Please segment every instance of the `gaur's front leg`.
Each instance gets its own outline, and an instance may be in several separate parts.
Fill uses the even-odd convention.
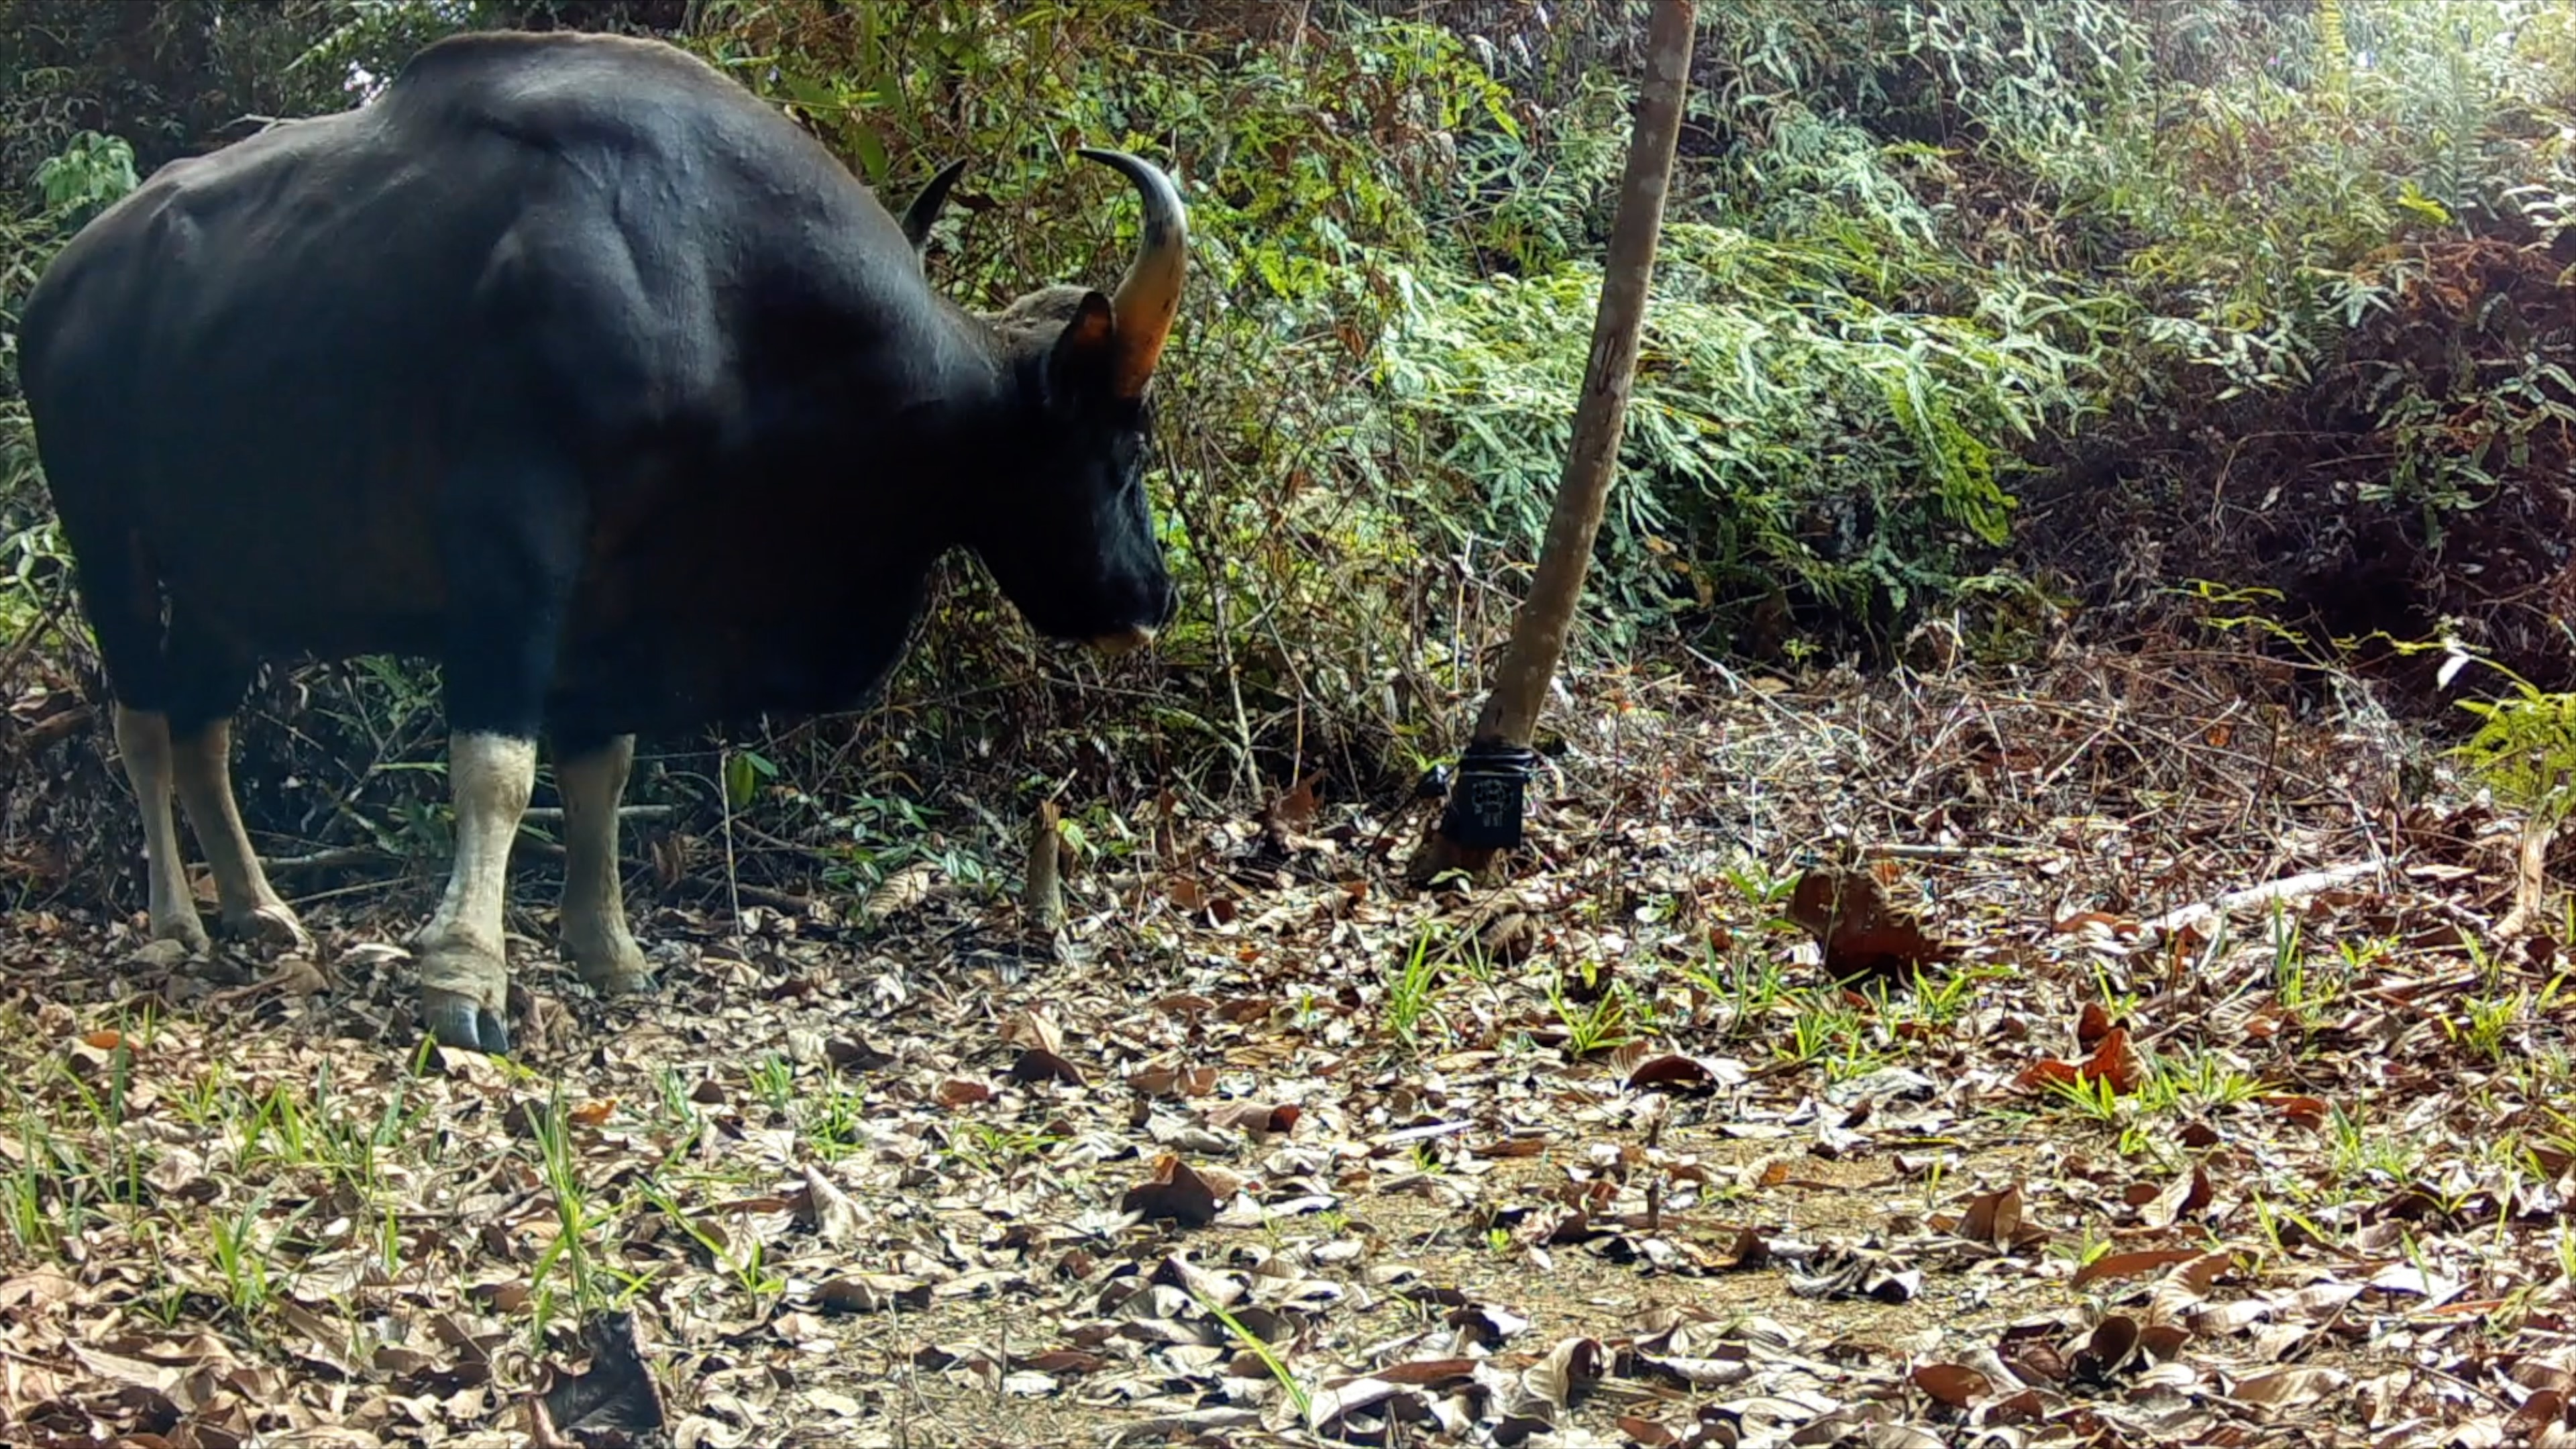
[[[451,873],[440,906],[416,939],[425,1028],[444,1045],[496,1054],[507,1053],[507,976],[504,929],[509,853],[534,786],[535,740],[491,731],[452,733],[448,754],[456,843]]]
[[[450,785],[455,817],[455,863],[440,907],[417,939],[424,1026],[447,1046],[501,1054],[509,1050],[504,922],[509,854],[533,789],[537,738],[581,557],[585,505],[575,472],[527,460],[500,459],[452,474],[443,504],[441,547],[448,607],[442,686],[450,737]],[[527,436],[513,428],[496,429],[494,436]]]

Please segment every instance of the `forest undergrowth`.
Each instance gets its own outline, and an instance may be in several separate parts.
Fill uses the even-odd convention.
[[[297,0],[126,7],[0,0],[0,164],[26,198],[0,225],[0,1285],[0,1442],[597,1444],[2562,1444],[2576,1437],[2566,847],[2576,736],[2569,562],[2576,11],[2537,0],[1703,0],[1698,69],[1625,448],[1584,615],[1543,729],[1530,844],[1496,885],[1413,894],[1396,868],[1429,815],[1415,781],[1458,744],[1537,548],[1581,378],[1643,7],[1494,0],[921,0]],[[632,788],[627,885],[663,994],[601,1004],[554,957],[551,789],[519,843],[511,1062],[421,1049],[403,933],[435,903],[448,845],[435,675],[411,662],[279,663],[254,691],[235,769],[254,834],[317,940],[311,958],[226,947],[187,963],[141,951],[139,838],[8,366],[14,310],[60,240],[156,165],[277,116],[347,104],[438,33],[509,22],[671,34],[785,107],[890,196],[971,158],[928,266],[966,300],[1118,269],[1131,210],[1065,148],[1124,144],[1172,168],[1193,210],[1192,292],[1166,365],[1154,493],[1187,602],[1151,656],[1108,663],[1035,644],[975,567],[959,562],[887,697],[858,713],[645,744]],[[1066,923],[1038,931],[1018,901],[1028,813],[1061,807]]]

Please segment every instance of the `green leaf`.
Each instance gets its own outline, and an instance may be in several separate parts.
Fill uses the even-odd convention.
[[[775,765],[759,754],[748,750],[736,750],[727,757],[723,769],[725,793],[729,807],[737,810],[747,807],[752,801],[759,781],[764,778],[774,778],[777,773]]]
[[[2423,194],[2410,178],[2403,183],[2397,202],[2400,207],[2439,226],[2450,226],[2454,220],[2451,212],[2439,202]]]
[[[891,170],[889,155],[882,141],[873,130],[861,129],[854,135],[853,144],[866,181],[873,185],[881,183]]]
[[[794,102],[802,106],[820,110],[838,109],[842,103],[838,95],[831,89],[811,78],[791,71],[783,71],[779,81]]]

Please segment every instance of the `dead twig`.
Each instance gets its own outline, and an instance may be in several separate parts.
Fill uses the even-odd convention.
[[[406,859],[403,854],[374,844],[334,847],[297,855],[269,857],[264,860],[264,868],[272,873],[327,870]],[[635,805],[620,807],[618,814],[621,820],[654,820],[670,818],[676,808],[668,805]],[[531,807],[522,813],[522,825],[559,823],[564,816],[560,807]],[[543,847],[546,842],[528,842],[531,847]]]
[[[56,597],[11,647],[5,656],[0,656],[0,692],[5,692],[23,662],[32,652],[36,643],[58,620],[68,606],[70,595],[66,592]]]
[[[2215,917],[2258,906],[2290,902],[2368,877],[2379,870],[2375,862],[2355,862],[2307,872],[2227,893],[2216,898],[2172,911],[2141,924],[2146,932],[2169,934],[2187,925],[2196,925]]]

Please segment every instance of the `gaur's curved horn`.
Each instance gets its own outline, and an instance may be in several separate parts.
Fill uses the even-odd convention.
[[[1173,326],[1182,291],[1187,245],[1186,212],[1176,187],[1160,169],[1126,152],[1081,147],[1077,154],[1121,171],[1138,190],[1144,211],[1139,250],[1113,296],[1114,329],[1119,352],[1115,377],[1118,396],[1133,398],[1142,394]]]
[[[932,228],[943,210],[950,191],[968,162],[961,159],[951,163],[936,174],[917,195],[902,218],[901,228],[918,257],[923,253]]]

